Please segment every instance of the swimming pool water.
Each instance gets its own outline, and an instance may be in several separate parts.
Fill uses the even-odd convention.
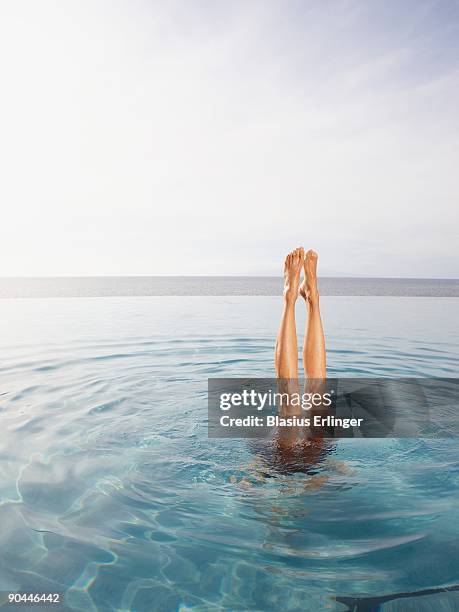
[[[277,297],[135,297],[0,300],[0,591],[64,592],[66,610],[321,610],[374,609],[363,599],[410,593],[459,584],[458,443],[454,440],[342,440],[334,442],[327,460],[317,466],[317,476],[271,474],[270,478],[260,477],[260,462],[247,441],[207,439],[207,377],[212,376],[273,376],[273,351],[281,304]],[[322,299],[329,370],[331,376],[457,376],[459,336],[456,320],[459,300],[452,298],[328,298]],[[456,591],[398,598],[380,604],[382,610],[459,610]],[[298,303],[298,329],[302,337],[305,315]],[[359,598],[353,609],[347,598]]]

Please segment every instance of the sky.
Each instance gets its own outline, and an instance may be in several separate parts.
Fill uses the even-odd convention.
[[[1,177],[0,272],[1,276],[80,275],[280,274],[285,253],[298,246],[317,249],[322,275],[459,278],[458,213],[459,187],[459,3],[455,0],[378,1],[214,0],[149,1],[131,0],[2,0],[0,11],[0,56],[2,83],[0,102],[0,149]]]

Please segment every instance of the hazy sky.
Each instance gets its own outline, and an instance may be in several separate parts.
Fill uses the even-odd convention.
[[[278,1],[222,0],[196,1],[2,0],[0,11],[0,52],[2,94],[0,100],[1,223],[0,228],[0,275],[173,274],[277,274],[286,251],[299,245],[318,249],[323,274],[458,277],[459,133],[459,4],[456,0],[422,1]]]

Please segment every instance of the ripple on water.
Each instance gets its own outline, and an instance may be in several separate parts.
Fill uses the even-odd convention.
[[[208,440],[206,430],[206,376],[271,376],[277,312],[264,315],[238,301],[238,316],[250,319],[232,333],[221,333],[234,302],[225,305],[219,304],[221,320],[212,322],[196,314],[191,331],[180,324],[152,333],[149,311],[139,303],[129,306],[138,316],[125,333],[121,318],[106,335],[97,336],[103,325],[104,308],[88,336],[81,335],[89,319],[84,310],[73,313],[74,336],[64,343],[52,340],[11,344],[1,367],[0,541],[5,570],[0,580],[6,589],[67,592],[67,604],[73,609],[131,609],[280,609],[293,610],[344,609],[329,596],[358,597],[407,592],[458,582],[457,525],[457,444],[455,440],[352,440],[336,442],[312,475],[281,475],[266,466],[250,445],[236,440]],[[394,329],[393,315],[380,334],[356,320],[343,330],[326,308],[329,372],[335,376],[447,375],[458,368],[457,343],[442,337],[411,340],[409,328]]]

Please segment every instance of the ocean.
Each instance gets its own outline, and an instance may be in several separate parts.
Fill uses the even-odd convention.
[[[276,296],[282,293],[283,281],[282,277],[263,276],[91,276],[86,277],[68,277],[0,278],[0,298],[22,298],[140,296]],[[319,279],[319,289],[322,296],[366,296],[459,297],[459,279],[384,278],[347,278],[325,277]]]

